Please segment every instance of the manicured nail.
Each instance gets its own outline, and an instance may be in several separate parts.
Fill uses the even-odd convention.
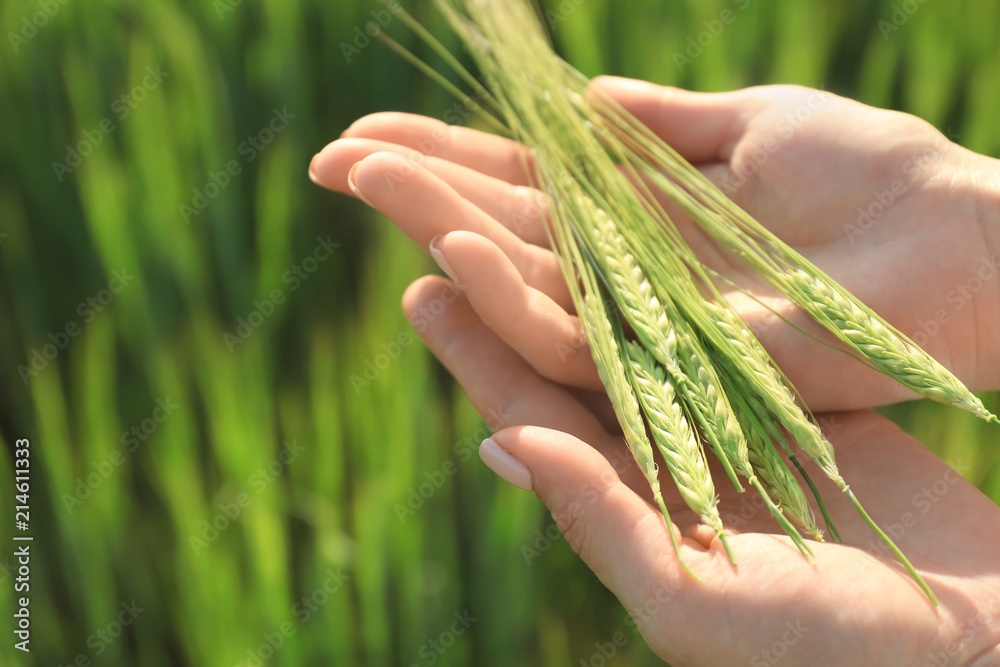
[[[318,158],[318,154],[312,158],[310,162],[308,174],[311,181],[318,185],[322,185],[317,176],[315,170],[315,165]]]
[[[456,283],[460,283],[453,269],[438,246],[440,240],[443,235],[437,235],[430,241],[429,248],[430,253],[440,268]]]
[[[479,454],[484,463],[499,476],[511,484],[528,491],[532,490],[531,474],[525,465],[515,458],[491,438],[487,438],[480,445]]]
[[[600,85],[606,89],[611,89],[616,92],[639,93],[648,93],[654,87],[644,81],[621,77],[613,76],[601,77]]]
[[[347,180],[348,186],[357,197],[365,203],[375,208],[373,204],[367,199],[355,182],[355,175],[359,163],[355,163],[352,167],[348,175]]]

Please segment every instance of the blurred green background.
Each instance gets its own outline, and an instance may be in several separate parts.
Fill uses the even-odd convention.
[[[310,157],[360,115],[391,108],[441,117],[454,101],[363,31],[381,7],[372,0],[175,0],[8,0],[0,6],[0,371],[0,431],[6,456],[0,457],[1,665],[605,665],[597,646],[624,630],[629,640],[607,664],[659,664],[626,624],[623,608],[571,554],[536,498],[496,480],[474,453],[489,429],[415,338],[397,303],[408,282],[433,268],[423,252],[358,202],[318,189],[305,177]],[[976,152],[1000,155],[1000,5],[991,0],[806,3],[799,0],[553,0],[544,2],[559,49],[586,74],[615,73],[709,91],[782,81],[815,86],[922,116]],[[886,411],[1000,501],[997,434],[965,413],[916,402]],[[31,440],[31,656],[13,650],[13,444],[18,437]],[[456,50],[460,50],[428,3],[400,2]],[[385,30],[436,65],[441,64],[396,21]],[[724,8],[734,19],[718,29]]]

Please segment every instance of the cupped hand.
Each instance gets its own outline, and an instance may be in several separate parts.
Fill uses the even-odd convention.
[[[836,489],[811,467],[845,544],[813,544],[816,564],[807,563],[761,507],[720,482],[720,508],[739,567],[730,565],[717,539],[689,512],[666,475],[663,487],[675,526],[667,526],[650,504],[644,481],[630,460],[587,349],[554,256],[546,247],[544,201],[530,186],[524,149],[509,141],[410,115],[384,114],[361,120],[315,159],[309,171],[316,182],[363,197],[432,254],[452,280],[434,276],[418,279],[404,297],[404,309],[430,348],[453,373],[481,414],[506,415],[506,426],[483,449],[484,459],[510,480],[534,491],[548,506],[571,546],[623,603],[652,649],[676,665],[772,664],[776,658],[789,665],[1000,664],[1000,510],[952,470],[882,418],[862,411],[821,415],[844,475],[876,521],[887,528],[942,602],[935,610]],[[787,183],[805,175],[767,176],[768,167],[780,172],[781,145],[742,183],[728,181],[732,197],[903,329],[899,313],[899,273],[908,265],[899,250],[896,269],[878,277],[878,249],[895,247],[874,222],[855,243],[832,237],[837,224],[817,213],[832,202],[767,218],[754,208],[756,199],[780,198]],[[628,99],[630,84],[600,83],[719,183],[736,173],[738,144],[754,134],[749,122],[768,112],[768,105],[750,91],[718,97],[659,91],[672,102]],[[798,333],[741,300],[738,305],[814,409],[868,405],[901,396],[888,384],[862,389],[849,382],[872,383],[872,378],[816,344],[791,344]],[[953,232],[924,247],[925,254],[939,253],[939,281],[954,273],[966,242]],[[927,345],[947,343],[937,355],[954,366],[964,350],[954,336],[940,334]],[[682,531],[681,555],[702,584],[680,570],[666,531]],[[685,118],[698,140],[673,137],[653,121],[673,125]],[[688,228],[689,239],[709,264],[725,259]],[[843,115],[876,113],[836,99]],[[894,298],[864,292],[878,279]],[[809,91],[762,89],[763,95],[803,95]],[[807,223],[810,209],[816,233],[786,229]],[[806,141],[809,118],[788,142]],[[975,301],[976,318],[992,317],[983,301]],[[816,129],[822,139],[835,148],[839,138]],[[846,165],[848,149],[827,153]],[[866,278],[852,284],[849,278],[864,267]],[[854,186],[853,202],[863,198],[864,186]],[[945,150],[958,165],[961,149]],[[892,206],[878,218],[888,224]],[[852,144],[842,127],[839,142]],[[973,359],[986,353],[974,344]],[[921,190],[935,189],[931,177]]]
[[[651,649],[677,667],[753,664],[874,666],[939,664],[984,666],[1000,664],[1000,523],[1000,509],[954,471],[882,417],[864,411],[819,415],[837,452],[840,469],[876,521],[890,532],[940,600],[940,608],[932,605],[838,491],[814,466],[809,466],[845,544],[811,543],[816,564],[808,564],[751,493],[739,495],[730,484],[719,483],[720,509],[738,565],[734,569],[715,535],[686,507],[665,471],[662,476],[665,500],[681,539],[681,557],[702,582],[695,581],[678,566],[662,515],[651,505],[645,480],[633,464],[606,406],[595,396],[541,376],[523,356],[524,342],[511,346],[488,326],[450,280],[430,275],[415,282],[404,296],[404,308],[412,319],[428,322],[421,334],[427,345],[457,379],[481,414],[503,415],[510,427],[498,431],[480,452],[485,460],[508,480],[536,493],[547,506],[568,543],[618,598]],[[459,259],[462,243],[488,245],[484,238],[458,231],[442,240],[454,274],[461,279],[476,271],[474,253]],[[725,475],[716,467],[713,476],[725,483]]]
[[[992,343],[1000,322],[1000,204],[1000,172],[996,162],[955,145],[925,122],[903,113],[875,109],[828,93],[792,86],[767,86],[726,93],[696,93],[617,78],[597,78],[590,94],[611,96],[691,161],[747,211],[949,367],[973,390],[1000,389],[1000,347]],[[356,163],[355,182],[399,196],[388,215],[426,249],[432,236],[456,229],[478,231],[502,248],[526,281],[573,313],[554,257],[547,249],[544,198],[532,188],[524,166],[530,161],[522,147],[498,137],[412,115],[388,113],[360,119],[313,161],[312,174],[322,185],[353,194],[346,177]],[[864,408],[914,397],[906,388],[789,326],[783,318],[833,344],[835,340],[718,247],[667,203],[681,231],[705,263],[753,294],[757,300],[724,285],[722,289],[814,411]],[[597,387],[594,373],[583,386]]]
[[[483,456],[511,480],[535,492],[546,503],[569,544],[619,598],[652,649],[675,665],[767,664],[772,655],[788,665],[911,665],[945,656],[953,664],[968,664],[1000,641],[1000,565],[994,555],[1000,546],[1000,510],[952,470],[882,418],[865,412],[821,415],[845,476],[876,520],[889,530],[942,602],[936,611],[835,488],[812,469],[846,544],[813,544],[817,564],[809,565],[773,523],[766,510],[722,483],[720,508],[739,567],[732,568],[714,535],[700,526],[665,476],[663,482],[669,511],[684,535],[681,556],[704,583],[697,583],[678,567],[661,516],[649,504],[646,488],[597,396],[572,391],[567,385],[542,377],[525,358],[530,341],[501,339],[450,281],[434,276],[418,280],[404,296],[404,309],[414,321],[427,321],[421,335],[483,414],[504,415],[512,426],[494,435]],[[465,286],[497,247],[471,232],[453,232],[435,244],[453,275]],[[435,306],[443,300],[451,304],[444,310]],[[442,313],[432,320],[423,313]]]

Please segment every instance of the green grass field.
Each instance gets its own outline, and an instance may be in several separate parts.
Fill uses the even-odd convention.
[[[363,30],[380,6],[373,1],[223,0],[9,0],[0,5],[0,275],[0,438],[8,455],[0,457],[0,608],[5,619],[0,665],[443,665],[596,665],[596,646],[623,630],[629,640],[608,665],[660,665],[630,628],[623,609],[569,550],[537,499],[495,479],[474,453],[488,428],[413,334],[397,303],[408,282],[435,268],[422,251],[358,202],[318,189],[305,176],[310,157],[360,115],[393,108],[440,117],[455,102]],[[1000,5],[989,0],[816,3],[743,0],[552,0],[545,3],[558,49],[586,74],[615,73],[708,91],[784,81],[812,86],[918,114],[972,150],[1000,156],[1000,52],[995,33]],[[1000,452],[996,431],[964,413],[921,402],[885,410],[1000,502]],[[14,444],[30,438],[31,654],[14,650],[10,626],[14,605]],[[427,2],[400,2],[459,51]],[[385,31],[440,64],[396,22]]]

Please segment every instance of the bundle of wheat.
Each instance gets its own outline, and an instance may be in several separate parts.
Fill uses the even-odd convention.
[[[817,492],[785,438],[785,432],[851,500],[864,519],[894,553],[934,604],[937,598],[902,553],[867,514],[837,469],[833,448],[780,369],[717,288],[721,277],[700,262],[659,202],[668,199],[710,235],[851,348],[859,359],[929,398],[970,410],[981,418],[1000,423],[949,371],[737,206],[708,179],[627,112],[607,99],[586,99],[587,80],[556,55],[528,1],[435,0],[473,56],[488,86],[482,85],[423,28],[404,13],[402,19],[423,37],[459,74],[492,111],[484,115],[489,123],[531,148],[534,183],[548,198],[550,242],[559,259],[599,372],[618,417],[627,444],[669,525],[654,454],[657,450],[686,504],[718,535],[731,559],[703,443],[709,445],[738,491],[743,477],[762,497],[770,512],[807,559],[813,553],[792,521],[818,540],[823,539],[806,496],[781,454],[786,454],[811,488],[834,541],[840,538]],[[480,106],[388,37],[390,45],[469,103]]]

